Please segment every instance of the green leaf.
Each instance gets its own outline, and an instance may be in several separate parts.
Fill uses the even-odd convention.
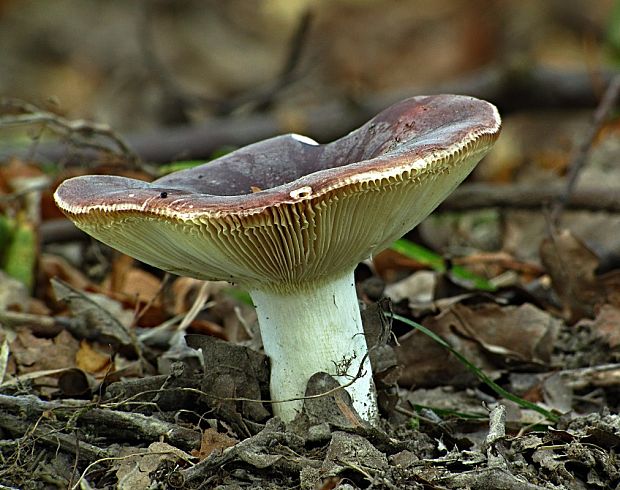
[[[420,422],[419,418],[415,417],[410,417],[412,418],[409,418],[407,425],[409,429],[414,430],[419,430],[420,426]]]
[[[224,145],[213,152],[209,158],[204,160],[190,160],[173,162],[159,166],[157,172],[158,176],[163,176],[178,171],[190,169],[221,157],[233,151],[238,148],[228,145]]]
[[[186,161],[182,161],[174,162],[162,165],[158,167],[157,172],[158,176],[163,176],[177,171],[189,169],[205,163],[204,159],[200,161],[194,160],[190,160]]]
[[[8,220],[10,232],[10,238],[2,249],[2,263],[4,271],[10,276],[22,282],[32,291],[34,284],[34,274],[38,249],[36,232],[32,223],[28,221],[22,213],[14,220]],[[6,228],[6,223],[0,227],[1,230]]]
[[[511,393],[498,385],[479,368],[470,362],[467,358],[457,351],[443,338],[434,332],[414,321],[396,314],[385,312],[394,319],[402,322],[423,333],[441,346],[449,351],[475,375],[498,395],[515,403],[524,408],[536,411],[552,422],[558,422],[559,416],[552,412],[536,404],[521,398]]]
[[[391,249],[405,256],[429,267],[438,272],[445,272],[446,268],[444,259],[439,255],[424,247],[405,239],[399,239],[392,244]]]
[[[0,257],[3,257],[4,252],[10,244],[12,237],[14,226],[14,222],[4,215],[0,215]]]
[[[242,303],[246,304],[250,306],[254,306],[251,298],[248,292],[244,290],[236,287],[225,288],[224,293],[230,297]]]
[[[399,239],[392,244],[391,249],[407,257],[431,268],[437,272],[442,273],[446,272],[454,277],[458,281],[463,281],[471,285],[472,288],[485,291],[494,291],[498,288],[486,279],[460,266],[453,266],[447,271],[446,262],[442,256],[424,247],[405,239]]]
[[[607,43],[611,49],[612,60],[617,66],[620,62],[620,0],[615,0],[609,14],[606,39]]]

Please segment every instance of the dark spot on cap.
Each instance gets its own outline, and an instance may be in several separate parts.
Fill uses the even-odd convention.
[[[166,198],[168,195],[168,193],[164,191],[160,193],[160,198]]]

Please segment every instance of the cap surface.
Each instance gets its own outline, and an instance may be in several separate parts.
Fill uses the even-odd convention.
[[[496,108],[487,102],[464,96],[441,95],[410,98],[390,107],[351,134],[323,146],[299,135],[279,136],[250,145],[204,165],[170,174],[151,183],[116,176],[83,176],[67,180],[59,186],[55,194],[57,204],[77,226],[96,238],[144,262],[174,273],[205,279],[223,279],[254,288],[282,288],[295,287],[348,271],[363,259],[387,246],[421,221],[468,175],[498,137],[501,123]]]

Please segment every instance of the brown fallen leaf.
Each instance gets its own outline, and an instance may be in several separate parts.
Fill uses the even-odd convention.
[[[41,371],[60,368],[67,368],[75,366],[75,356],[79,347],[78,343],[67,331],[63,331],[58,335],[52,339],[48,339],[36,337],[27,328],[19,328],[15,339],[10,342],[10,351],[17,368],[17,373],[26,373],[36,371]]]
[[[267,357],[263,354],[244,346],[238,345],[208,336],[190,334],[185,337],[188,346],[194,349],[201,349],[205,360],[204,375],[201,384],[201,390],[205,392],[204,401],[213,406],[216,414],[224,419],[236,429],[243,431],[243,418],[258,422],[264,422],[270,415],[268,411],[260,400],[268,392],[269,370]],[[237,402],[236,398],[244,399]]]
[[[453,356],[449,352],[423,333],[417,330],[412,330],[398,339],[398,344],[395,349],[399,364],[402,368],[398,384],[404,387],[432,387],[444,385],[463,386],[471,386],[476,378]],[[455,334],[451,329],[450,320],[455,320],[449,308],[435,317],[428,317],[422,322],[424,326],[442,337],[462,354],[481,368],[488,369],[492,367],[485,359],[479,359],[477,346],[471,341]]]
[[[238,442],[237,440],[217,431],[216,429],[208,428],[202,433],[201,446],[199,450],[192,450],[191,455],[197,457],[201,460],[206,458],[214,452],[222,453],[226,448],[234,446]]]
[[[16,336],[9,344],[10,355],[7,369],[5,374],[14,375],[19,379],[33,379],[41,392],[49,396],[57,389],[58,377],[64,370],[75,366],[75,354],[78,349],[78,342],[65,330],[52,339],[40,338],[33,335],[30,330],[24,327],[18,327]]]
[[[76,355],[76,367],[88,373],[98,375],[104,375],[113,368],[112,359],[109,354],[103,353],[93,347],[91,343],[83,339],[80,343],[80,347]]]
[[[97,291],[98,287],[86,277],[87,276],[63,258],[55,255],[45,253],[40,255],[39,264],[39,271],[42,276],[40,281],[45,284],[49,284],[50,279],[54,277],[58,278],[77,289],[85,291]]]
[[[478,343],[482,350],[491,355],[498,356],[499,360],[507,364],[521,363],[532,364],[546,364],[550,362],[555,339],[560,322],[546,312],[528,303],[518,306],[500,306],[494,303],[487,303],[474,308],[470,308],[462,304],[456,304],[452,309],[453,313],[458,320],[454,325],[456,331]]]
[[[542,275],[544,271],[539,265],[532,262],[523,261],[504,251],[499,252],[481,252],[462,257],[453,258],[454,265],[466,266],[468,270],[484,277],[496,277],[508,271],[513,271],[519,274],[522,282],[526,283]]]
[[[82,292],[57,279],[52,279],[52,285],[57,301],[66,303],[75,318],[80,319],[82,326],[79,337],[98,341],[118,346],[132,346],[136,351],[140,350],[124,323],[118,319],[126,315],[118,303],[103,295],[89,295]]]
[[[185,313],[190,309],[198,293],[202,286],[204,281],[187,277],[180,277],[175,279],[171,286],[167,289],[165,299],[168,309],[172,315],[177,315]],[[215,289],[211,289],[208,293],[214,293],[218,291]]]
[[[487,370],[500,369],[512,364],[535,366],[549,363],[559,324],[551,315],[529,304],[518,306],[502,306],[492,303],[487,303],[471,308],[462,304],[455,304],[437,316],[426,319],[422,324],[444,338],[458,351],[480,368]],[[406,386],[430,387],[445,384],[457,385],[467,385],[474,381],[473,375],[457,360],[451,354],[421,332],[412,331],[399,339],[399,345],[396,350],[399,361],[404,367],[399,383]]]
[[[588,323],[594,332],[605,340],[611,349],[617,348],[620,344],[620,307],[613,305],[607,304],[600,307],[597,312],[595,319],[593,321],[587,320],[583,320],[579,323],[585,322]]]
[[[168,317],[164,307],[163,296],[163,283],[157,276],[137,266],[134,259],[123,254],[116,254],[110,274],[103,282],[102,287],[115,299],[122,302],[124,307],[134,311],[140,316],[136,320],[142,327],[150,327],[158,325],[165,321]]]
[[[388,283],[393,282],[403,277],[403,272],[411,272],[428,269],[428,266],[390,249],[387,249],[374,256],[372,260],[377,274]]]
[[[314,424],[327,423],[332,427],[338,429],[353,429],[367,426],[365,422],[354,409],[349,395],[334,378],[327,373],[321,372],[317,372],[309,379],[305,393],[306,398],[303,404],[303,413],[309,417],[310,422]]]
[[[58,383],[59,395],[70,398],[89,397],[97,385],[97,383],[94,377],[89,375],[82,370],[77,368],[69,368],[58,375]]]
[[[599,264],[599,257],[568,230],[561,230],[544,239],[540,247],[540,256],[543,264],[551,278],[553,287],[562,301],[564,317],[573,324],[584,317],[593,318],[596,305],[602,303],[605,294],[602,286],[595,276],[595,271]]]

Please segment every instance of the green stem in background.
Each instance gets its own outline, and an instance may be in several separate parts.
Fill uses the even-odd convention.
[[[456,278],[471,284],[474,289],[485,291],[493,291],[498,290],[496,286],[486,279],[460,266],[453,266],[448,270],[446,266],[446,261],[442,256],[424,247],[405,239],[399,239],[394,242],[390,248],[395,251],[415,261],[427,266],[440,273],[448,272]]]

